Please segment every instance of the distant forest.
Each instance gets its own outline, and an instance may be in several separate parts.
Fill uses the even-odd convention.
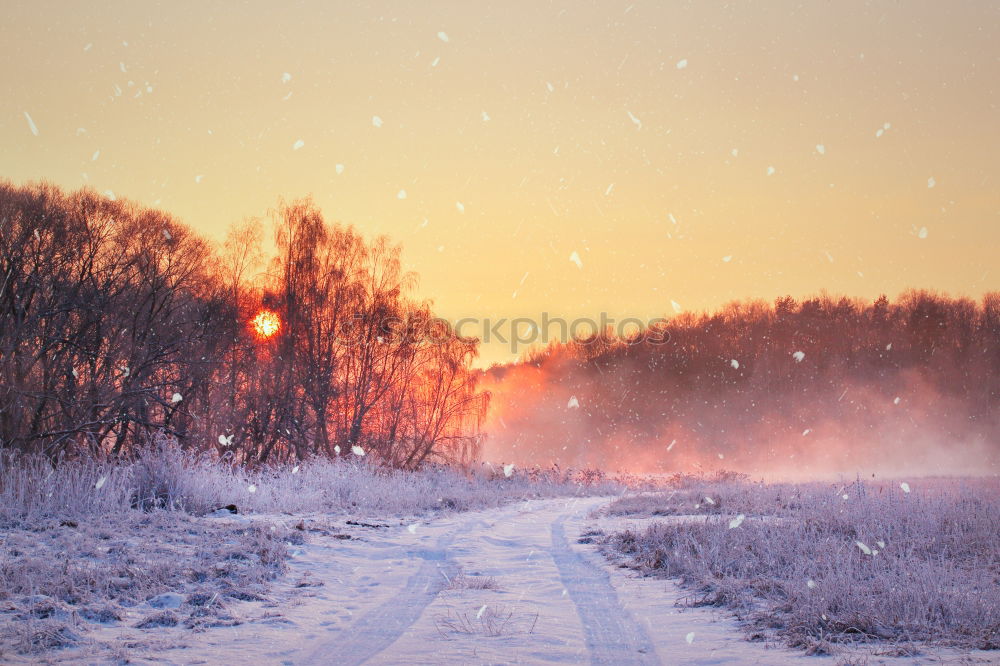
[[[400,270],[399,249],[384,238],[368,240],[351,227],[328,223],[309,199],[281,205],[269,215],[275,251],[270,262],[263,258],[265,226],[254,219],[234,227],[223,246],[215,247],[167,214],[86,190],[68,193],[46,183],[21,187],[0,182],[0,450],[62,455],[127,455],[153,438],[171,437],[190,450],[211,451],[239,463],[258,464],[362,452],[384,464],[411,469],[427,461],[469,461],[477,456],[486,398],[469,367],[479,342],[459,338],[436,324],[429,305],[411,297],[415,277]],[[265,310],[274,318],[270,329],[255,330],[252,321]]]
[[[978,301],[911,289],[892,302],[884,295],[873,302],[825,295],[800,301],[787,296],[773,301],[734,302],[712,314],[681,314],[629,338],[607,333],[534,351],[523,363],[495,367],[487,373],[487,386],[496,393],[487,449],[539,463],[555,460],[577,465],[594,464],[651,471],[729,467],[748,470],[849,469],[854,460],[943,471],[959,464],[984,472],[997,463],[1000,450],[1000,293],[989,293]]]

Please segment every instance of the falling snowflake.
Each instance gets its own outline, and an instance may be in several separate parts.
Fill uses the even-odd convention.
[[[300,468],[297,464],[293,469],[292,468],[291,474],[296,474],[299,472]]]
[[[725,263],[729,263],[732,259],[733,258],[732,255],[727,255],[723,257],[722,260]]]
[[[636,125],[637,129],[641,129],[642,125],[641,120],[636,117],[631,111],[627,111],[627,114],[631,121]]]
[[[682,59],[676,63],[676,68],[680,70],[681,69],[685,69],[688,65],[688,60],[686,59]]]
[[[28,112],[24,110],[24,115],[27,121],[29,128],[33,135],[37,136],[39,135],[39,131],[36,125]]]
[[[729,521],[729,528],[732,529],[738,528],[745,520],[745,514],[739,514],[734,518]]]
[[[505,477],[511,477],[516,466],[512,463],[510,464],[506,464],[503,466],[503,470]]]
[[[92,161],[97,161],[98,157],[99,158],[101,152],[98,148],[92,155]]]
[[[739,361],[735,359],[730,359],[730,364],[733,369],[739,369],[740,365]]]
[[[339,455],[341,451],[339,444],[334,446],[334,451],[336,455]]]
[[[397,194],[397,198],[401,200],[406,199],[407,197],[407,193],[405,189],[400,189]]]
[[[811,429],[806,428],[802,433],[802,436],[806,436],[812,432]]]
[[[714,500],[710,497],[707,496],[704,498],[706,503],[713,506],[716,504]]]
[[[893,401],[894,405],[899,405],[901,401],[901,398],[897,396],[898,397],[895,397]]]
[[[921,227],[921,228],[918,233],[918,238],[922,239],[926,239],[928,236],[929,232],[927,227],[925,226],[926,227]]]
[[[353,445],[351,449],[352,453],[356,456],[360,457],[365,455],[365,451],[362,447],[357,445]]]
[[[375,114],[372,118],[372,122],[373,126],[377,128],[381,128],[383,126],[383,122],[382,118]]]
[[[929,177],[927,181],[927,188],[931,188],[935,187],[936,183],[935,178],[933,177]]]
[[[455,205],[459,213],[464,214],[465,210],[465,206],[462,202],[458,201]]]
[[[410,534],[414,534],[416,533],[418,528],[418,524],[415,523],[413,524],[408,525],[407,529]]]
[[[680,313],[683,309],[681,305],[677,302],[673,300],[671,300],[671,306],[675,313]]]
[[[442,31],[437,32],[437,36],[441,41],[446,43],[449,42],[449,38],[447,34]]]
[[[766,172],[768,176],[774,175],[775,171],[776,171],[774,166],[768,166]]]
[[[281,81],[283,84],[287,83],[292,79],[292,75],[290,73],[286,72],[282,74]]]
[[[673,439],[666,449],[668,453],[671,450],[677,442],[677,440],[675,439]]]
[[[202,175],[196,175],[194,179],[194,180],[196,184],[200,184],[204,176]]]
[[[803,361],[805,357],[805,353],[801,351],[797,351],[792,354],[793,358],[796,362],[801,362]]]
[[[872,551],[867,545],[860,541],[855,541],[856,546],[866,555],[872,555]]]
[[[95,485],[95,490],[100,490],[105,484],[107,480],[107,476],[101,476],[97,481]]]
[[[812,579],[806,581],[808,582],[806,583],[808,588],[813,589],[817,587],[817,584]]]
[[[901,489],[902,489],[904,493],[910,493],[911,491],[909,484],[906,482],[901,482],[899,485]]]
[[[345,168],[343,164],[336,164],[335,167],[335,172],[337,175],[341,175],[344,171]]]
[[[297,139],[293,144],[292,149],[294,150],[298,150],[302,148],[305,144],[303,140],[301,139]]]
[[[567,404],[567,408],[579,408],[579,404],[578,400],[575,396],[571,396]]]
[[[816,147],[816,151],[821,155],[825,155],[825,146],[822,144],[817,144]]]
[[[255,485],[251,484],[252,485],[249,485],[247,489],[250,494],[251,492],[251,494],[256,492],[257,488]]]
[[[183,398],[181,394],[177,392],[174,392],[171,398],[171,403],[176,403],[180,402],[184,399]]]
[[[685,641],[689,644],[693,644],[693,643],[695,636],[695,632],[689,632],[686,636]]]
[[[491,119],[488,113],[485,110],[481,112],[481,117],[483,122],[487,122]]]
[[[582,261],[577,251],[573,251],[569,257],[570,261],[576,264],[579,269],[582,269]]]
[[[551,82],[546,82],[546,87],[549,92],[554,92],[555,88]]]
[[[168,229],[162,229],[164,238],[168,241],[172,239],[172,235]]]

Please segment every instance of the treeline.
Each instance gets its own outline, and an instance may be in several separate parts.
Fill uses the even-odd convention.
[[[251,220],[233,228],[223,247],[215,247],[165,213],[84,190],[68,194],[46,183],[23,187],[0,182],[0,448],[47,454],[122,455],[163,434],[192,450],[211,450],[237,462],[256,464],[346,454],[356,447],[385,464],[412,469],[426,461],[466,461],[477,455],[486,398],[469,367],[477,352],[477,341],[459,338],[435,323],[429,304],[411,297],[415,277],[401,270],[399,249],[384,238],[368,240],[351,227],[329,223],[309,200],[280,205],[270,216],[274,240],[273,258],[264,261],[264,224]],[[264,336],[251,323],[263,309],[275,313],[280,323],[274,335]]]
[[[826,295],[799,301],[787,296],[774,301],[735,302],[712,314],[682,314],[628,338],[605,333],[536,351],[522,364],[493,368],[486,377],[500,404],[491,425],[500,441],[495,446],[512,450],[514,459],[640,467],[649,471],[687,469],[696,464],[759,471],[800,466],[849,468],[853,460],[878,460],[886,466],[926,465],[931,472],[960,461],[983,470],[998,462],[1000,450],[1000,293],[988,294],[978,301],[911,289],[892,302],[884,296],[872,302]]]

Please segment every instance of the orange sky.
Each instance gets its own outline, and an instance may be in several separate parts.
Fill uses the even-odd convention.
[[[1000,240],[1000,4],[993,2],[713,2],[469,2],[121,3],[5,2],[0,58],[6,88],[0,102],[0,176],[18,182],[44,178],[71,189],[86,185],[163,208],[217,240],[231,222],[268,211],[279,199],[312,194],[330,219],[353,223],[368,234],[387,233],[403,244],[406,264],[421,275],[420,290],[449,318],[596,315],[651,317],[673,311],[671,300],[690,311],[716,307],[731,299],[831,292],[869,297],[919,285],[974,296],[1000,287],[996,256]],[[485,362],[510,357],[502,344],[484,349]]]

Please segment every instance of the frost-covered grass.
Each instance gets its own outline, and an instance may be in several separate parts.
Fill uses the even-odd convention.
[[[530,469],[510,472],[485,466],[471,473],[446,467],[431,467],[413,472],[384,469],[369,463],[366,458],[351,455],[339,460],[318,459],[304,463],[250,469],[183,452],[176,447],[162,442],[144,452],[134,461],[115,464],[88,460],[68,461],[54,467],[45,459],[0,454],[0,527],[52,517],[62,518],[114,514],[133,509],[163,508],[201,515],[222,506],[236,505],[240,513],[286,513],[325,512],[373,515],[413,515],[435,510],[468,510],[488,508],[523,499],[577,495],[613,494],[622,490],[622,484],[591,472]]]
[[[665,492],[624,498],[607,507],[609,516],[705,516],[692,519],[663,519],[642,530],[618,532],[605,539],[605,549],[629,565],[650,574],[676,578],[691,591],[690,604],[724,606],[736,612],[751,636],[777,635],[789,645],[812,653],[830,651],[839,643],[883,641],[904,652],[921,643],[980,649],[1000,649],[1000,482],[996,480],[937,480],[902,482],[858,482],[842,485],[687,482]]]
[[[260,524],[234,523],[223,520],[198,520],[180,512],[130,510],[115,514],[81,516],[76,520],[47,518],[0,530],[0,657],[5,648],[21,653],[37,653],[53,648],[76,645],[91,624],[119,624],[131,609],[138,610],[138,628],[184,625],[190,629],[239,623],[227,608],[234,600],[265,599],[268,582],[285,570],[286,543],[302,541],[301,532]]]
[[[284,571],[288,543],[302,543],[304,529],[288,529],[272,516],[248,520],[247,515],[321,513],[384,518],[488,508],[523,499],[576,495],[613,494],[622,486],[595,473],[479,468],[476,473],[440,467],[408,472],[380,469],[359,456],[252,470],[185,453],[168,442],[161,442],[130,461],[65,460],[54,466],[44,458],[0,454],[0,662],[5,653],[35,654],[86,643],[87,627],[97,624],[151,629],[164,626],[200,627],[240,622],[233,607],[240,600],[266,600],[270,581]],[[240,516],[215,510],[235,504]]]

